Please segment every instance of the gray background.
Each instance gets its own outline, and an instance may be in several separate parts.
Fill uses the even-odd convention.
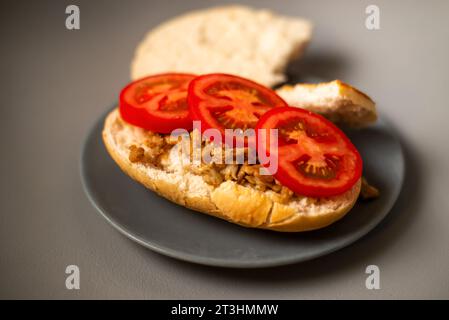
[[[0,298],[313,298],[449,298],[449,171],[448,124],[449,108],[447,97],[449,78],[449,1],[247,1],[258,7],[270,7],[281,13],[306,17],[316,24],[314,38],[303,62],[294,67],[302,73],[327,79],[340,78],[365,90],[377,101],[380,113],[393,123],[403,142],[407,158],[407,176],[401,197],[386,221],[359,242],[341,251],[307,263],[273,269],[253,270],[230,270],[199,266],[170,259],[149,251],[127,239],[112,228],[92,207],[82,190],[79,172],[79,161],[82,142],[95,119],[116,101],[119,90],[129,80],[129,64],[135,47],[146,31],[166,19],[191,9],[215,5],[218,1],[0,1],[1,141]],[[65,6],[72,3],[81,6],[81,31],[65,30]],[[376,3],[381,9],[381,30],[369,31],[364,27],[365,6]],[[371,291],[365,288],[365,267],[370,264],[379,265],[381,272],[381,290]],[[65,267],[70,264],[79,265],[81,272],[81,289],[70,291],[65,288]]]

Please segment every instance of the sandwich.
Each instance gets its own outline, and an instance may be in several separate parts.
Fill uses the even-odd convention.
[[[111,157],[128,176],[169,200],[185,207],[247,227],[289,232],[309,231],[325,227],[342,218],[353,207],[359,196],[362,184],[362,164],[360,155],[346,136],[329,119],[359,127],[367,125],[377,118],[374,102],[362,92],[340,81],[311,85],[299,84],[293,87],[282,87],[276,92],[251,80],[228,74],[209,74],[198,76],[189,74],[171,73],[154,75],[137,80],[125,87],[121,92],[119,106],[106,117],[103,133],[103,141]],[[237,135],[227,140],[226,129],[254,130],[257,134],[275,123],[281,123],[278,132],[278,172],[269,170],[271,163],[262,161],[262,155],[273,155],[269,134],[265,140],[258,137]],[[223,139],[212,134],[204,134],[211,129],[217,129],[215,133],[223,133]],[[256,159],[251,162],[249,155],[256,144]],[[194,161],[195,150],[199,150],[199,161]],[[205,153],[215,161],[204,161]],[[288,158],[295,153],[298,159]],[[235,162],[240,154],[242,162]],[[222,159],[231,158],[230,164]],[[301,92],[297,96],[291,92]]]

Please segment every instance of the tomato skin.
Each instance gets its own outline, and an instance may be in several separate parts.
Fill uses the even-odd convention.
[[[280,144],[277,150],[270,150],[269,142],[270,136],[258,136],[258,152],[263,152],[268,155],[278,157],[278,166],[276,171],[270,172],[280,183],[298,194],[311,197],[327,197],[339,195],[351,189],[361,177],[363,164],[359,152],[346,135],[330,121],[319,115],[297,107],[285,107],[271,110],[262,116],[257,125],[255,130],[280,128],[278,132],[282,132],[283,125],[291,119],[295,122],[301,121],[305,129],[298,130],[301,134],[296,143]],[[317,159],[321,163],[329,163],[330,167],[314,169],[309,173],[298,168],[306,168],[310,169],[309,164],[310,159]],[[325,172],[329,175],[316,177],[316,172]],[[328,157],[339,160],[328,161]],[[263,164],[267,169],[269,164]],[[282,141],[282,134],[278,141]],[[313,133],[307,133],[308,129]]]
[[[187,104],[187,91],[189,83],[196,75],[179,73],[166,73],[154,75],[139,79],[130,83],[121,91],[119,99],[119,110],[122,117],[126,122],[150,131],[161,133],[170,133],[174,130],[180,128],[188,130],[192,130],[192,121]],[[145,91],[146,88],[151,89],[153,84],[161,82],[168,87],[166,91],[161,91],[153,94],[148,101],[140,102],[136,96],[138,90]],[[172,110],[160,110],[161,106],[166,106],[170,95],[175,96],[176,100],[173,103],[175,108]],[[185,103],[185,110],[181,108]],[[147,93],[143,92],[142,97]],[[141,86],[145,86],[143,90]]]
[[[272,90],[248,79],[232,75],[220,73],[213,73],[200,76],[191,81],[188,90],[188,103],[192,118],[201,122],[201,132],[212,128],[220,130],[224,143],[225,137],[225,129],[254,129],[260,116],[261,116],[268,110],[277,107],[283,107],[287,106],[286,102]],[[220,110],[225,116],[224,122],[220,122],[220,117],[212,115],[216,110]],[[227,92],[226,96],[220,96],[220,92]],[[216,97],[210,93],[212,91],[217,91]],[[225,88],[231,86],[231,89]]]

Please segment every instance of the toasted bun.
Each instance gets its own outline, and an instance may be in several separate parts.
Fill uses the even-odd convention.
[[[175,152],[170,153],[168,169],[162,170],[152,166],[138,163],[132,163],[129,159],[129,145],[144,145],[146,130],[128,124],[122,120],[117,108],[106,117],[103,133],[103,140],[110,155],[125,173],[135,180],[164,197],[178,204],[243,226],[289,232],[307,231],[322,228],[340,219],[352,208],[358,197],[360,190],[361,182],[359,181],[348,191],[344,194],[327,198],[318,198],[298,197],[286,204],[279,202],[275,193],[269,191],[261,192],[249,186],[240,185],[232,181],[226,181],[215,187],[205,182],[203,177],[184,170]]]
[[[337,123],[352,127],[362,127],[371,124],[377,120],[377,114],[375,104],[371,98],[362,92],[351,86],[339,80],[326,83],[314,84],[306,84],[286,85],[275,91],[290,105],[304,108],[320,114]]]
[[[131,76],[133,80],[151,74],[166,72],[184,72],[198,74],[221,72],[239,75],[268,86],[272,86],[285,80],[284,71],[289,61],[300,56],[311,37],[312,27],[310,22],[302,19],[279,16],[267,10],[257,10],[243,6],[233,5],[191,12],[168,21],[159,26],[148,33],[137,49],[131,67]]]

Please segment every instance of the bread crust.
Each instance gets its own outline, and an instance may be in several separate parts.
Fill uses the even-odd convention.
[[[121,120],[119,112],[116,108],[106,117],[102,135],[104,143],[109,154],[122,170],[133,179],[162,196],[173,202],[191,209],[204,213],[247,227],[266,229],[285,232],[295,232],[313,230],[325,227],[342,218],[353,206],[358,198],[361,184],[360,179],[350,190],[343,194],[329,198],[317,199],[303,197],[297,200],[284,204],[276,200],[276,195],[260,191],[248,186],[240,185],[232,181],[225,181],[217,187],[209,185],[203,181],[201,176],[181,171],[170,172],[154,167],[131,162],[128,158],[128,146],[123,137],[135,139],[137,135],[133,133],[143,129],[132,126]],[[124,131],[131,127],[130,133]]]

